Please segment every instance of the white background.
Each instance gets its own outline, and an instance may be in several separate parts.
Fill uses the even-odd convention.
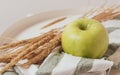
[[[116,3],[120,5],[120,3],[118,3],[118,1],[120,2],[120,0],[0,0],[0,33],[1,33],[10,25],[11,25],[17,21],[18,21],[23,18],[27,16],[27,15],[31,15],[37,13],[43,12],[51,10],[68,9],[75,9],[83,11],[84,9],[84,11],[90,8],[94,8],[101,5],[101,4],[106,3],[106,5],[109,5],[116,4]]]

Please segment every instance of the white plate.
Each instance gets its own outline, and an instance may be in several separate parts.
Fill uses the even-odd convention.
[[[43,22],[51,19],[60,17],[61,16],[66,16],[80,14],[81,12],[77,10],[67,9],[63,9],[65,10],[57,10],[45,12],[40,13],[30,16],[28,16],[16,22],[8,27],[1,35],[2,37],[0,37],[1,39],[0,38],[1,43],[0,44],[9,42],[12,41],[8,39],[10,38],[15,38],[19,35],[24,31],[31,27],[35,26],[35,25]],[[3,39],[5,38],[4,37],[10,37],[7,39]],[[30,33],[29,35],[31,35]]]
[[[5,30],[7,31],[5,31],[0,35],[12,38],[16,37],[18,35],[25,30],[32,26],[36,26],[35,25],[43,22],[51,19],[57,18],[63,16],[75,15],[79,15],[81,12],[77,10],[66,9],[64,10],[58,10],[45,12],[33,15],[33,16],[26,17],[19,21],[14,23],[14,24],[9,27],[7,27],[9,28]]]
[[[40,24],[41,23],[45,21],[52,20],[50,19],[58,18],[62,16],[66,16],[79,15],[81,12],[77,10],[74,10],[66,9],[64,10],[60,10],[50,11],[34,15],[29,17],[25,17],[25,18],[15,23],[9,27],[6,31],[1,34],[1,36],[12,38],[16,39],[14,38],[21,39],[25,39],[29,37],[33,37],[34,35],[33,33],[37,32],[39,31]],[[109,74],[111,75],[120,75],[120,73],[118,71],[114,71]],[[5,40],[0,40],[1,42],[5,42]],[[6,40],[7,42],[9,41],[7,40]],[[38,24],[39,26],[37,26]],[[31,32],[32,32],[33,32],[32,34]]]

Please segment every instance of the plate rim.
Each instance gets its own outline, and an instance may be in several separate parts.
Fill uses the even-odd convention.
[[[27,16],[15,22],[7,28],[1,33],[1,36],[3,36],[11,38],[15,38],[18,34],[19,32],[20,34],[21,30],[24,30],[29,27],[38,23],[42,22],[46,20],[48,20],[59,17],[73,15],[77,15],[81,13],[80,10],[74,9],[62,9],[58,10],[55,10],[47,11],[39,13],[34,14],[30,16]],[[52,14],[47,14],[50,13]],[[44,17],[45,16],[47,17]]]

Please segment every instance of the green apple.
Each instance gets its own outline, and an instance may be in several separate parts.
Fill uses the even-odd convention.
[[[69,53],[67,54],[71,54],[75,56],[78,56],[90,58],[99,58],[103,56],[103,55],[106,51],[108,47],[108,35],[106,30],[103,25],[99,22],[95,20],[91,19],[83,18],[78,20],[71,22],[73,23],[68,24],[63,31],[61,41],[62,41],[62,45],[64,52]]]

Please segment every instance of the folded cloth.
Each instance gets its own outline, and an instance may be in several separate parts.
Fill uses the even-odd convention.
[[[111,68],[113,64],[113,62],[103,59],[93,59],[78,57],[67,54],[62,52],[63,53],[56,52],[54,52],[50,54],[47,58],[38,69],[37,73],[35,74],[38,75],[97,75],[95,74],[100,75],[108,75],[108,72]]]

